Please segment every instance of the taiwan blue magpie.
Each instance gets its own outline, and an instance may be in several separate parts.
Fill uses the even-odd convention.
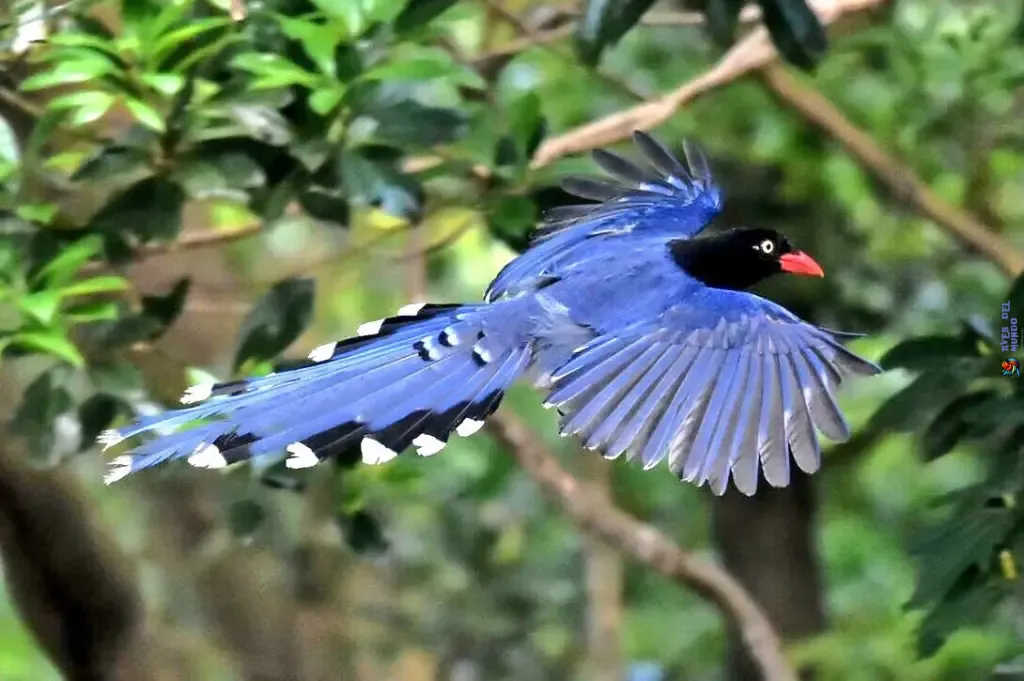
[[[255,458],[284,457],[288,468],[305,468],[328,458],[358,452],[365,464],[382,463],[411,448],[424,457],[440,452],[453,435],[468,436],[478,430],[516,380],[525,376],[548,394],[544,405],[558,410],[561,434],[577,436],[584,446],[612,459],[624,455],[650,469],[663,461],[680,478],[724,493],[731,478],[739,491],[753,495],[761,478],[776,488],[790,483],[791,461],[808,474],[819,469],[821,458],[817,430],[836,442],[848,439],[850,431],[836,402],[835,390],[849,376],[875,374],[881,369],[845,348],[842,341],[851,336],[808,324],[780,306],[744,290],[779,272],[823,277],[821,266],[774,230],[750,228],[704,233],[722,208],[723,196],[701,151],[687,144],[684,162],[651,137],[637,131],[633,139],[646,164],[638,165],[608,151],[594,151],[594,160],[612,179],[569,178],[564,185],[567,192],[591,202],[553,209],[539,227],[530,248],[499,272],[479,304],[409,304],[390,317],[361,325],[355,337],[316,347],[302,366],[256,378],[192,387],[181,400],[188,408],[148,416],[100,436],[106,446],[155,430],[158,435],[113,461],[107,482],[178,457],[197,467],[218,468]]]

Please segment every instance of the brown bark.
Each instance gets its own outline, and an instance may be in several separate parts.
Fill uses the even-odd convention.
[[[583,540],[587,599],[588,608],[585,677],[592,681],[618,681],[624,677],[623,669],[621,632],[622,618],[623,562],[619,552],[596,536],[586,535]],[[580,459],[584,478],[591,482],[596,498],[609,505],[613,504],[610,481],[612,463],[595,454],[587,453]]]
[[[822,580],[816,553],[816,508],[814,482],[810,476],[797,473],[790,487],[781,490],[763,486],[754,497],[747,497],[732,489],[711,504],[713,533],[726,567],[757,601],[785,642],[792,642],[823,631],[826,625],[822,589]],[[763,677],[734,629],[730,634],[726,678],[730,681],[762,681]],[[811,670],[801,670],[801,679],[813,679]]]
[[[16,608],[32,635],[68,681],[112,681],[128,643],[138,632],[142,607],[128,560],[96,526],[93,515],[73,483],[62,471],[33,469],[12,451],[9,439],[0,445],[0,558],[3,562],[3,575]]]

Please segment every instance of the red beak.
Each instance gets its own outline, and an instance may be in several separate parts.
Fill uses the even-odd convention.
[[[810,256],[804,252],[800,251],[794,251],[794,252],[781,255],[779,259],[781,264],[781,268],[784,272],[803,275],[812,276],[824,277],[824,272],[820,265]]]

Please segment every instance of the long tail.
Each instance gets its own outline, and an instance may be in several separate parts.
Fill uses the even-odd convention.
[[[215,468],[287,450],[286,466],[301,469],[358,448],[365,463],[382,463],[413,445],[424,457],[441,451],[453,432],[466,437],[476,431],[498,406],[509,386],[525,371],[532,357],[531,345],[508,333],[499,333],[486,321],[501,318],[498,305],[410,305],[399,310],[398,315],[362,325],[357,337],[321,346],[310,352],[308,363],[298,368],[257,378],[190,388],[181,399],[192,407],[141,418],[131,425],[101,434],[100,442],[108,447],[140,434],[156,431],[161,435],[113,461],[105,480],[109,484],[137,471],[172,459],[185,458],[195,467]],[[186,430],[175,431],[198,420],[203,422]]]

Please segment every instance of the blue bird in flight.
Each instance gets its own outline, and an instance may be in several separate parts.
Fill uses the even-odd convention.
[[[749,228],[703,233],[722,209],[723,197],[700,150],[685,146],[686,164],[649,136],[638,131],[633,138],[647,168],[604,150],[593,152],[596,163],[614,179],[568,179],[563,186],[570,194],[593,202],[553,209],[540,226],[529,249],[502,269],[479,304],[409,304],[390,317],[361,325],[357,336],[315,348],[303,366],[265,376],[190,388],[181,400],[188,407],[148,416],[100,436],[107,447],[154,430],[158,434],[112,462],[107,481],[180,457],[198,468],[219,468],[249,459],[286,456],[285,466],[304,469],[328,458],[357,454],[368,464],[384,463],[410,447],[423,457],[441,452],[452,435],[469,436],[480,428],[514,381],[525,376],[548,393],[544,404],[560,413],[560,432],[611,459],[624,455],[650,469],[663,462],[680,478],[724,494],[730,478],[739,491],[753,495],[762,476],[770,486],[785,487],[791,480],[791,461],[810,474],[822,463],[816,428],[836,442],[849,439],[849,428],[836,402],[835,391],[848,376],[877,374],[881,369],[845,348],[841,341],[851,336],[808,324],[779,305],[744,290],[779,272],[823,277],[821,266],[774,230]]]

